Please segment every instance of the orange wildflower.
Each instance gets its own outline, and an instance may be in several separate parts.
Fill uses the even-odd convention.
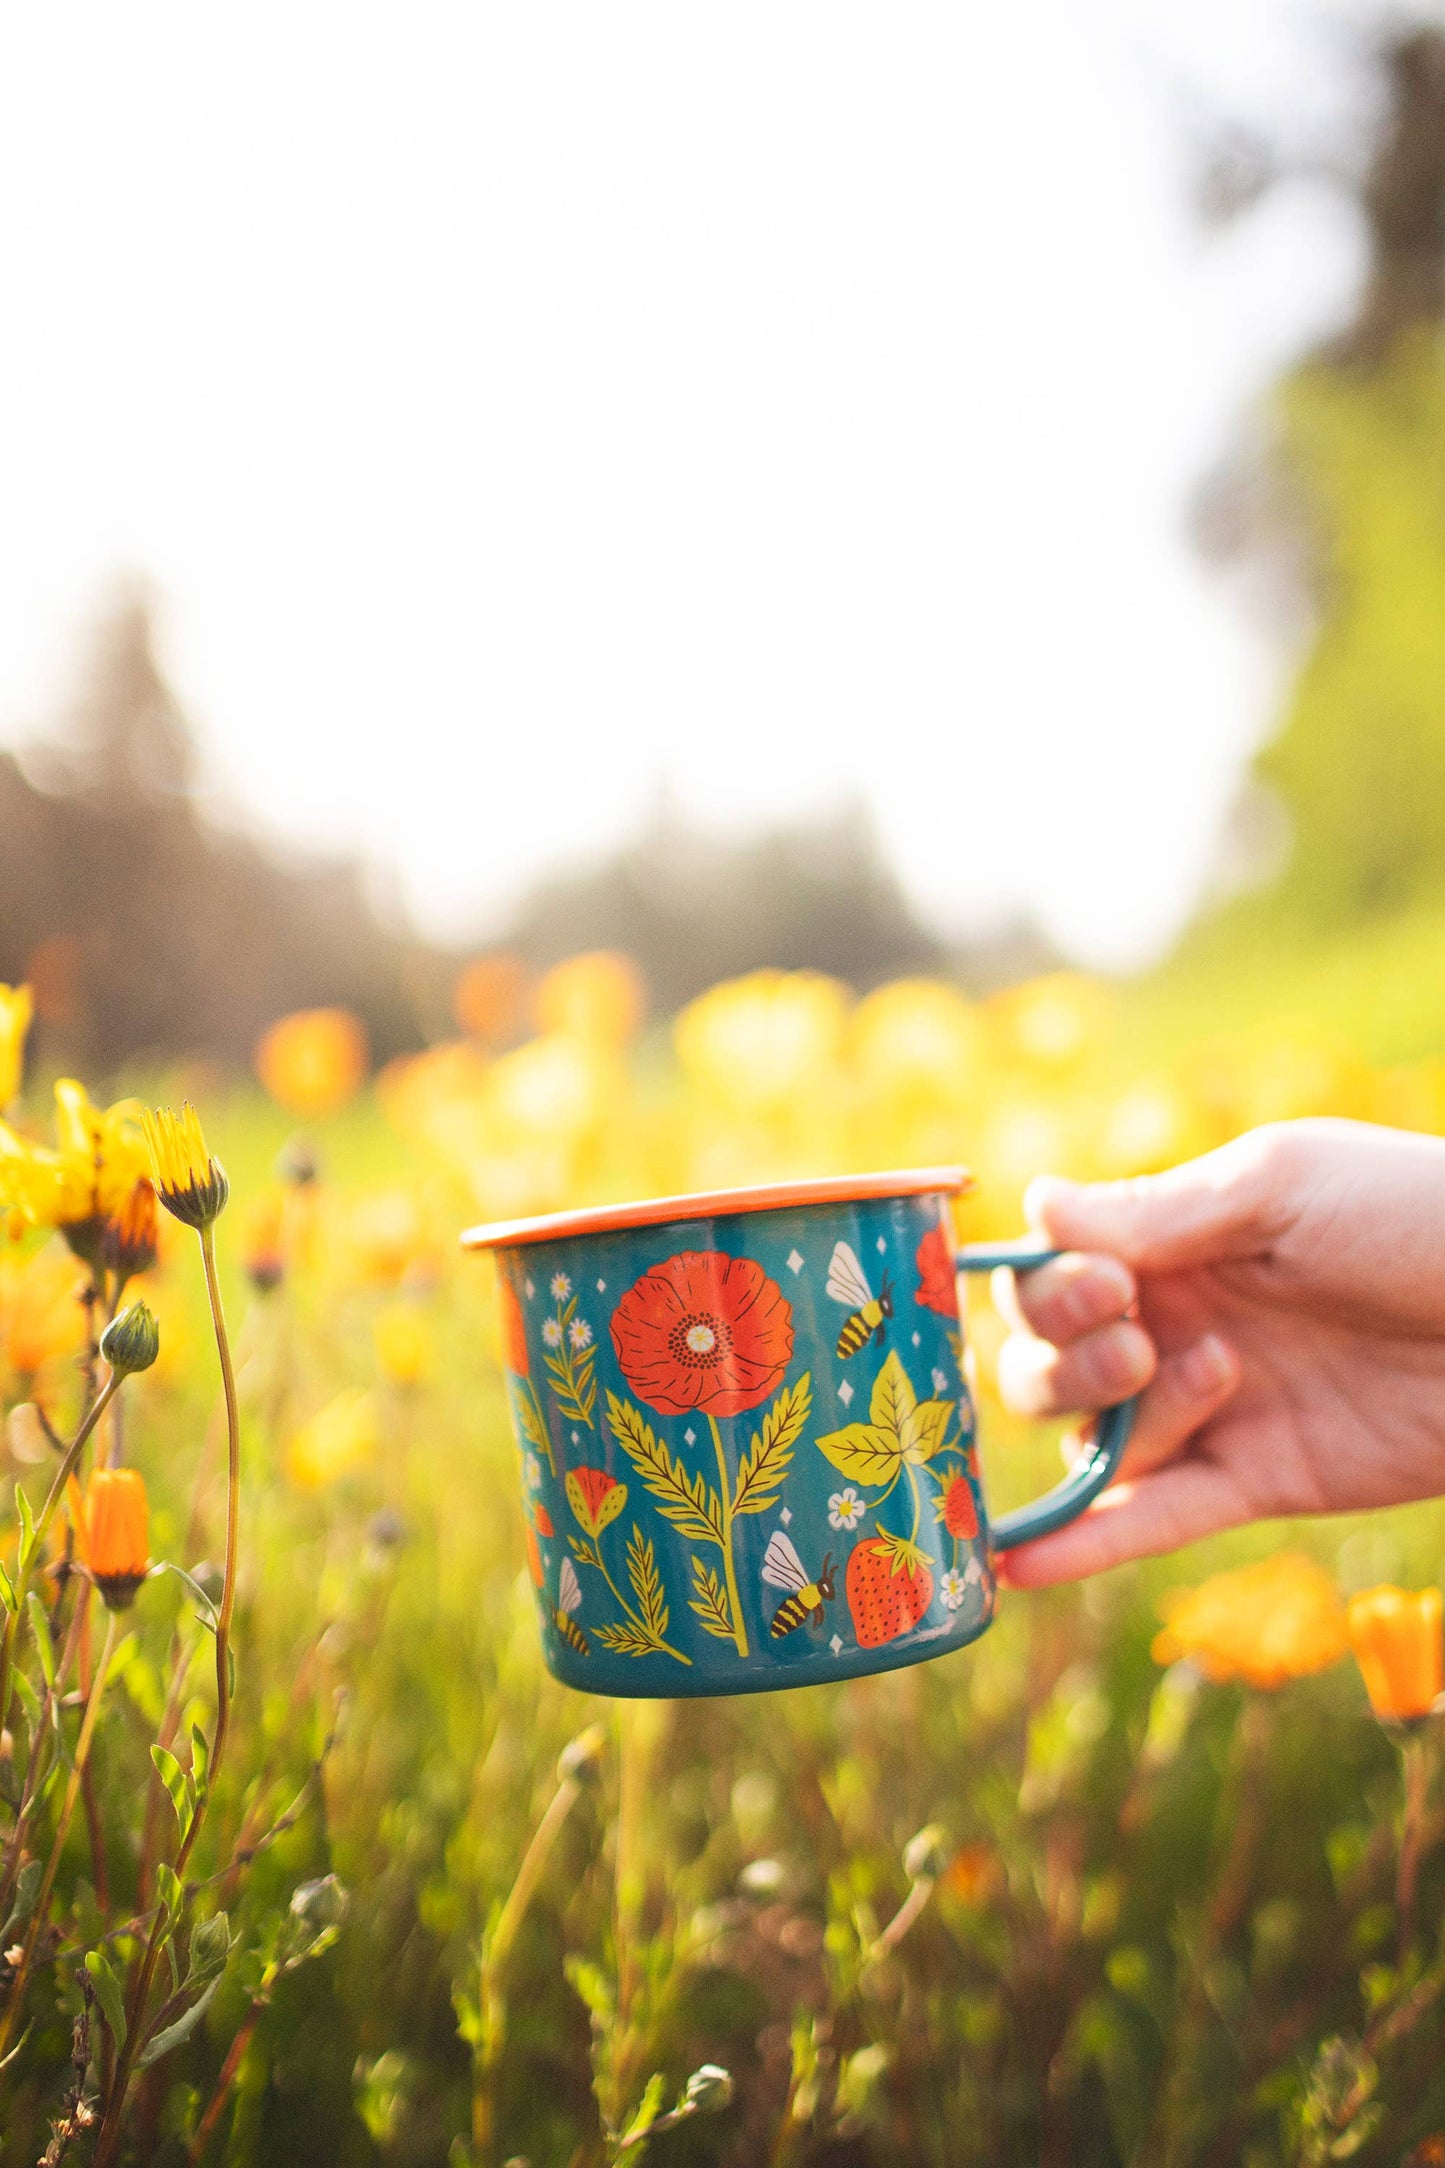
[[[287,1196],[280,1188],[271,1188],[254,1198],[243,1214],[241,1232],[241,1257],[247,1276],[259,1292],[269,1292],[283,1280],[286,1268],[285,1233]]]
[[[1346,1610],[1349,1639],[1365,1683],[1372,1710],[1382,1722],[1406,1722],[1428,1715],[1445,1689],[1445,1647],[1442,1643],[1442,1597],[1438,1587],[1412,1592],[1384,1584],[1352,1596]]]
[[[0,1356],[8,1368],[25,1378],[32,1377],[48,1359],[77,1351],[85,1335],[80,1297],[84,1279],[74,1257],[57,1242],[38,1251],[24,1262],[0,1268]]]
[[[118,1610],[129,1608],[149,1569],[147,1496],[140,1472],[130,1468],[106,1468],[93,1470],[83,1505],[78,1486],[72,1479],[68,1504],[80,1556],[109,1609]]]
[[[297,1012],[270,1026],[255,1049],[255,1068],[264,1088],[277,1103],[292,1113],[309,1117],[331,1112],[349,1102],[365,1079],[369,1068],[369,1048],[363,1027],[351,1013],[338,1007]]]
[[[645,992],[641,975],[632,959],[620,952],[603,950],[577,955],[553,967],[544,975],[537,989],[535,1006],[538,1024],[544,1033],[563,1033],[608,1048],[619,1049],[635,1036],[645,1009]]]
[[[1282,1554],[1252,1565],[1217,1574],[1191,1590],[1175,1590],[1160,1603],[1165,1626],[1152,1645],[1155,1660],[1165,1664],[1188,1658],[1214,1681],[1242,1680],[1260,1689],[1276,1689],[1291,1679],[1329,1668],[1347,1652],[1344,1611],[1333,1583],[1318,1564],[1301,1554]]]
[[[528,974],[522,959],[508,952],[498,951],[479,956],[463,968],[455,982],[452,999],[453,1013],[461,1030],[488,1046],[502,1046],[517,1036],[522,1026]]]

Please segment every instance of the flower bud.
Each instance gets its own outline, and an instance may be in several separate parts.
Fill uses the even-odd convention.
[[[1438,1587],[1412,1593],[1386,1584],[1357,1594],[1349,1602],[1347,1614],[1349,1636],[1376,1718],[1385,1723],[1409,1723],[1430,1714],[1445,1685],[1445,1657],[1442,1653],[1442,1600]]]
[[[558,1762],[558,1781],[595,1782],[600,1774],[600,1765],[606,1742],[606,1732],[601,1724],[593,1724],[580,1733],[563,1749]]]
[[[946,1869],[949,1856],[944,1832],[940,1825],[931,1824],[926,1826],[911,1839],[903,1851],[902,1862],[905,1872],[911,1881],[917,1881],[925,1877],[936,1878]]]
[[[704,2064],[689,2077],[683,2097],[683,2106],[693,2114],[710,2114],[720,2112],[732,2102],[735,2088],[732,2076],[726,2068],[712,2064]]]
[[[143,1371],[153,1366],[159,1352],[160,1334],[156,1319],[143,1301],[137,1301],[119,1313],[106,1328],[100,1342],[100,1353],[118,1377]]]
[[[93,1470],[82,1509],[77,1512],[78,1488],[72,1506],[80,1554],[109,1609],[128,1609],[149,1570],[147,1497],[143,1477],[131,1468]]]

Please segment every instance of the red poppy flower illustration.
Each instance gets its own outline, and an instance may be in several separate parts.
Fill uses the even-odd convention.
[[[582,1466],[567,1473],[564,1486],[571,1509],[581,1526],[595,1539],[617,1518],[626,1505],[627,1489],[604,1469]]]
[[[922,1282],[915,1294],[915,1303],[930,1308],[951,1319],[958,1319],[958,1302],[953,1249],[942,1226],[936,1224],[923,1236],[916,1253],[916,1264]]]
[[[970,1540],[978,1535],[978,1521],[975,1500],[970,1486],[963,1474],[956,1474],[946,1486],[939,1505],[939,1516],[950,1535],[957,1539]]]
[[[675,1254],[648,1272],[626,1292],[612,1315],[611,1330],[618,1361],[632,1388],[646,1405],[663,1414],[699,1413],[722,1419],[759,1405],[780,1387],[793,1351],[792,1310],[778,1287],[754,1261],[711,1251]]]
[[[540,1535],[549,1539],[555,1536],[555,1529],[549,1512],[545,1505],[539,1501],[535,1508],[535,1520],[537,1529]]]
[[[502,1277],[498,1281],[498,1289],[503,1357],[506,1368],[519,1377],[526,1378],[530,1376],[529,1360],[524,1317],[519,1299],[509,1279]]]

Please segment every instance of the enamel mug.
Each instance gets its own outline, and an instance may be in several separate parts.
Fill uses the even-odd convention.
[[[1052,1492],[990,1525],[980,1484],[956,1274],[1004,1265],[1026,1271],[1056,1254],[1029,1242],[954,1247],[948,1202],[968,1185],[960,1168],[807,1181],[593,1209],[476,1228],[462,1242],[496,1254],[506,1383],[521,1455],[527,1555],[549,1668],[567,1685],[608,1695],[670,1697],[750,1692],[860,1677],[944,1654],[980,1636],[996,1610],[996,1556],[1075,1518],[1114,1474],[1129,1434],[1133,1402],[1106,1410],[1082,1459]]]

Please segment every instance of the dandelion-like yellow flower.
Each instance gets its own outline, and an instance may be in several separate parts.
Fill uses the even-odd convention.
[[[103,1247],[109,1223],[131,1203],[136,1184],[148,1174],[139,1103],[124,1099],[106,1110],[93,1105],[83,1084],[65,1077],[55,1084],[57,1151],[52,1153],[32,1148],[34,1216],[40,1223],[58,1227],[75,1253],[96,1269],[104,1262]]]
[[[0,984],[0,1109],[7,1107],[18,1095],[22,1076],[24,1045],[33,1013],[32,990],[27,984],[14,988]]]
[[[636,1035],[646,1007],[646,993],[641,974],[631,958],[617,951],[596,951],[572,957],[552,967],[543,977],[536,992],[536,1014],[542,1033],[564,1033],[611,1049],[622,1048]]]
[[[1277,1689],[1289,1680],[1328,1668],[1344,1656],[1347,1646],[1344,1611],[1334,1584],[1315,1561],[1298,1554],[1283,1554],[1213,1576],[1194,1589],[1175,1591],[1160,1603],[1165,1626],[1154,1642],[1152,1654],[1162,1664],[1188,1657],[1215,1681],[1241,1680],[1260,1689]]]
[[[1445,1650],[1442,1646],[1442,1597],[1438,1587],[1412,1593],[1387,1584],[1360,1593],[1350,1599],[1347,1616],[1350,1643],[1363,1676],[1373,1712],[1381,1722],[1407,1723],[1429,1714],[1445,1688]]]
[[[144,1134],[150,1157],[150,1172],[162,1205],[177,1219],[199,1231],[209,1226],[226,1206],[230,1185],[222,1167],[210,1154],[195,1109],[186,1102],[179,1115],[169,1108],[143,1111]]]
[[[373,1335],[378,1369],[389,1382],[403,1388],[412,1388],[423,1381],[432,1367],[434,1355],[433,1339],[428,1322],[413,1305],[399,1302],[389,1305],[378,1314],[374,1322]]]

